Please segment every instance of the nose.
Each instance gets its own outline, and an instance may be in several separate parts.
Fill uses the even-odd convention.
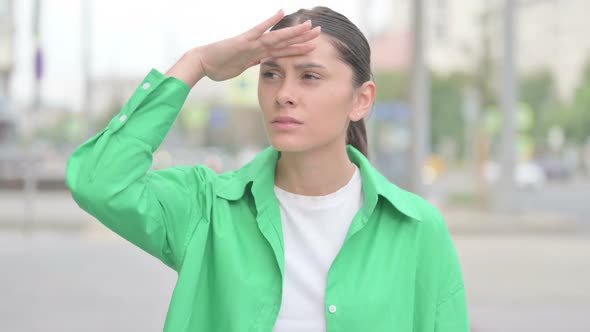
[[[296,105],[296,101],[294,95],[295,92],[294,89],[288,81],[289,80],[283,80],[282,84],[277,92],[275,100],[275,104],[280,107],[291,107]]]

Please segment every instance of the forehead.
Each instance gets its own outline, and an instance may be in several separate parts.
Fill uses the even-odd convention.
[[[273,58],[273,57],[262,59],[261,64],[269,60],[280,65],[286,65],[295,62],[311,60],[314,62],[324,65],[328,68],[345,66],[346,64],[339,58],[338,50],[334,47],[333,42],[330,38],[324,34],[320,34],[319,37],[311,41],[316,46],[314,50],[308,53],[303,55],[284,57]]]
[[[306,55],[313,57],[323,58],[327,60],[331,59],[335,60],[339,60],[338,51],[334,46],[333,42],[330,37],[321,33],[319,37],[312,41],[316,46],[314,50]]]

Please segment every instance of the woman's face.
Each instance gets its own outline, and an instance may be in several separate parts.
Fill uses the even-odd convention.
[[[271,143],[275,149],[285,152],[300,152],[322,147],[345,143],[347,125],[349,120],[358,120],[363,116],[355,116],[355,90],[353,86],[353,73],[351,68],[339,58],[336,50],[325,35],[321,35],[313,41],[318,45],[310,53],[300,56],[276,58],[269,58],[261,60],[258,93],[259,101],[267,134]]]

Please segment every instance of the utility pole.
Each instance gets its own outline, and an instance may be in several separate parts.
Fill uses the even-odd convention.
[[[13,0],[4,1],[0,1],[0,45],[3,45],[0,49],[0,101],[8,99],[10,78],[14,67],[14,41],[15,31],[14,27]],[[0,109],[0,113],[5,110]],[[2,135],[0,132],[0,138]]]
[[[92,28],[91,11],[91,0],[82,0],[81,5],[81,34],[80,38],[82,54],[81,55],[81,67],[83,86],[83,90],[81,107],[86,117],[86,138],[88,138],[94,133],[92,108],[91,63],[91,49],[92,33],[91,26]]]
[[[37,155],[33,149],[34,133],[36,126],[34,122],[32,113],[40,111],[42,105],[41,90],[41,84],[44,72],[44,58],[41,31],[41,13],[42,9],[40,0],[34,0],[32,11],[32,28],[34,48],[33,60],[34,68],[34,77],[33,100],[32,106],[30,110],[21,115],[24,124],[21,128],[23,132],[24,155],[21,159],[25,198],[23,206],[24,210],[25,222],[23,225],[23,233],[28,234],[32,233],[35,223],[35,216],[34,211],[35,207],[37,176],[37,171],[38,160]]]
[[[502,79],[501,94],[502,120],[501,161],[501,177],[497,194],[495,208],[505,211],[511,211],[514,207],[512,198],[515,188],[515,181],[514,181],[516,161],[516,128],[515,124],[516,106],[516,102],[518,99],[518,86],[516,82],[515,66],[516,52],[515,40],[517,12],[518,5],[516,0],[505,0],[503,11],[503,63],[501,75]]]
[[[41,18],[41,7],[40,0],[34,0],[33,7],[33,28],[34,50],[34,63],[35,75],[33,103],[33,109],[38,110],[41,105],[41,82],[43,75],[44,64],[40,25]]]
[[[425,63],[426,43],[426,15],[424,15],[425,4],[428,0],[414,0],[412,8],[413,26],[413,45],[411,77],[411,123],[412,123],[410,163],[410,191],[420,195],[426,194],[423,179],[423,170],[426,158],[429,152],[430,130],[430,124],[429,79]]]

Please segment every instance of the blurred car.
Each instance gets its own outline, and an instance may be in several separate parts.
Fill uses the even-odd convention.
[[[538,190],[546,183],[547,178],[543,169],[537,164],[533,162],[525,162],[517,164],[514,176],[514,181],[517,187],[521,189],[531,189]],[[493,184],[498,182],[501,176],[501,169],[497,162],[490,161],[485,165],[484,174],[486,181]]]
[[[555,156],[545,156],[536,161],[540,166],[549,180],[565,180],[569,179],[572,175],[573,171],[563,160]]]

